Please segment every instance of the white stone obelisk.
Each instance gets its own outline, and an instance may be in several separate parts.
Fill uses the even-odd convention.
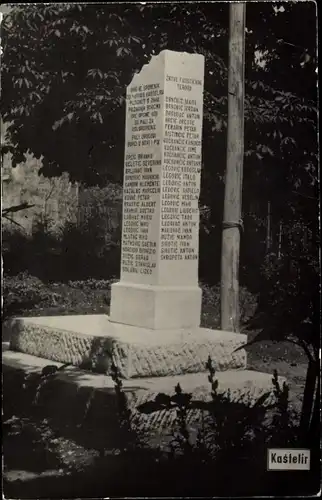
[[[201,290],[198,284],[199,204],[200,185],[204,74],[204,56],[166,50],[153,58],[133,79],[127,90],[122,236],[121,277],[119,282],[112,285],[110,321],[151,329],[182,329],[199,327],[201,311]]]

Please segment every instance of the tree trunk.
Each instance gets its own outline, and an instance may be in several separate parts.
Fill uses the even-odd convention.
[[[282,258],[281,257],[282,240],[283,228],[283,223],[284,222],[280,221],[279,226],[278,247],[278,259]]]
[[[239,331],[239,262],[241,219],[242,185],[242,179],[244,148],[244,65],[245,43],[245,21],[246,3],[232,3],[229,6],[230,18],[229,51],[228,98],[227,160],[225,187],[224,216],[223,227],[221,265],[221,329],[231,331]]]
[[[320,423],[320,380],[318,377],[314,404],[311,421],[310,421],[308,442],[312,442],[311,436],[312,438],[318,431]]]
[[[269,252],[271,248],[271,203],[269,200],[267,203],[267,220],[266,231],[267,229],[266,238],[266,253],[270,253]]]
[[[318,395],[319,369],[319,365],[317,361],[309,361],[306,378],[304,393],[303,403],[301,412],[300,427],[301,436],[305,441],[307,440],[311,424],[313,423],[316,417],[314,409],[316,409]]]

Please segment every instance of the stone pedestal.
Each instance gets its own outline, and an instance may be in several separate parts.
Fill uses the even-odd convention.
[[[112,322],[116,322],[128,325],[158,330],[180,328],[196,328],[200,326],[201,297],[201,289],[198,287],[173,287],[150,285],[139,285],[131,283],[120,282],[113,285],[111,308],[112,314],[110,318]]]
[[[155,329],[187,328],[200,326],[201,304],[201,291],[198,285],[199,212],[198,203],[200,187],[204,68],[203,55],[182,53],[165,50],[155,57],[133,79],[127,90],[126,129],[124,180],[121,275],[120,283],[112,285],[110,321]]]

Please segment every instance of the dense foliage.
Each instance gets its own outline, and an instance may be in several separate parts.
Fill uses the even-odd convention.
[[[223,199],[223,178],[225,166],[227,107],[228,4],[201,3],[195,4],[108,4],[99,6],[87,4],[24,5],[15,7],[3,21],[2,116],[9,125],[6,144],[13,154],[13,165],[22,162],[26,150],[43,159],[43,172],[50,176],[66,171],[75,179],[90,184],[106,185],[107,179],[122,181],[124,141],[125,90],[132,77],[153,55],[165,48],[205,54],[205,75],[202,190],[200,202],[211,210],[202,237],[208,244],[201,246],[201,273],[208,266],[207,248],[219,255]],[[290,221],[307,200],[317,196],[316,35],[315,6],[313,2],[272,4],[255,2],[247,6],[244,194],[245,237],[256,241],[241,250],[244,263],[262,261],[263,255],[261,228],[267,215],[267,201],[272,203],[272,230],[277,234],[280,220]],[[314,203],[306,208],[305,221],[315,218]],[[218,280],[218,267],[213,265],[213,281]],[[262,64],[255,63],[262,56]]]
[[[156,53],[163,49],[204,53],[206,62],[205,91],[204,156],[205,169],[208,175],[221,175],[224,167],[225,143],[224,132],[227,120],[227,64],[228,4],[199,3],[195,4],[169,4],[108,4],[100,6],[87,4],[23,5],[15,7],[3,22],[2,114],[5,121],[9,122],[8,139],[12,148],[14,165],[23,161],[23,154],[29,150],[38,158],[44,156],[44,173],[52,175],[67,171],[76,179],[95,184],[103,183],[111,176],[121,181],[124,140],[124,101],[125,89],[134,74]],[[298,139],[302,139],[302,155],[306,148],[307,160],[311,162],[316,152],[310,148],[311,141],[304,146],[305,127],[315,126],[315,61],[314,4],[297,5],[283,4],[284,12],[276,12],[276,5],[260,3],[248,6],[247,14],[246,117],[246,156],[250,171],[261,160],[267,178],[269,165],[292,155]],[[255,53],[260,50],[265,56],[266,64],[264,68],[254,64]],[[213,151],[216,151],[216,168],[213,174]],[[305,40],[306,46],[298,47],[298,39]]]
[[[6,273],[12,276],[20,272],[27,271],[32,275],[36,276],[45,281],[59,281],[97,279],[109,279],[119,275],[120,259],[120,228],[117,224],[114,230],[109,228],[109,220],[106,212],[101,210],[102,206],[102,200],[106,202],[106,196],[97,197],[97,204],[86,206],[90,209],[85,212],[79,222],[67,220],[58,229],[52,222],[50,218],[41,215],[38,219],[35,217],[32,233],[28,234],[18,229],[13,230],[9,228],[3,229],[3,247],[2,251]]]
[[[196,3],[103,5],[78,4],[22,5],[13,8],[2,24],[3,51],[1,112],[4,120],[9,123],[6,148],[12,150],[12,165],[22,162],[27,150],[43,160],[43,172],[50,177],[68,171],[72,179],[95,185],[106,185],[108,179],[122,181],[124,145],[125,90],[132,77],[153,55],[164,49],[203,53],[205,57],[205,78],[203,144],[203,168],[200,204],[210,211],[201,231],[200,273],[215,283],[219,278],[219,264],[209,266],[211,256],[220,254],[220,238],[223,205],[226,146],[228,41],[229,12],[227,3]],[[259,283],[248,277],[250,262],[258,267],[263,261],[268,236],[265,231],[268,201],[271,205],[272,244],[278,245],[281,224],[287,224],[295,218],[303,218],[305,226],[316,220],[317,202],[316,27],[315,3],[311,2],[255,3],[247,5],[245,128],[245,157],[243,191],[243,210],[246,244],[241,247],[241,281],[252,288]]]
[[[58,315],[107,313],[110,300],[110,294],[111,280],[99,280],[91,279],[83,281],[70,281],[67,283],[52,283],[44,282],[26,272],[22,272],[14,276],[5,275],[3,281],[3,289],[2,318],[6,320],[12,317],[21,316]]]

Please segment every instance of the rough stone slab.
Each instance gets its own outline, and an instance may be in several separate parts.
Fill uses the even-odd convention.
[[[18,318],[11,320],[3,326],[9,330],[10,349],[61,363],[67,363],[100,373],[110,373],[112,360],[117,365],[123,378],[158,377],[203,372],[207,371],[205,365],[210,354],[217,371],[246,368],[246,353],[244,348],[237,352],[232,352],[247,341],[247,335],[203,328],[188,330],[175,330],[157,331],[110,322],[107,315],[77,315],[69,316]]]
[[[159,393],[173,395],[175,386],[179,383],[183,391],[192,394],[193,400],[206,401],[211,400],[211,389],[206,373],[198,373],[165,377],[156,377],[124,381],[123,388],[128,397],[129,405],[133,412],[133,418],[142,428],[153,429],[167,428],[171,426],[176,416],[175,411],[161,410],[148,415],[143,414],[137,410],[138,406],[149,401],[153,401]],[[86,372],[75,367],[68,367],[57,375],[57,379],[60,384],[55,397],[50,401],[53,411],[72,413],[75,408],[78,416],[83,414],[85,406],[87,412],[90,405],[95,405],[98,414],[94,411],[93,419],[98,426],[98,419],[104,408],[108,407],[108,414],[116,413],[114,383],[110,376]],[[269,397],[264,404],[271,404],[276,400],[273,392],[272,375],[248,370],[235,371],[230,370],[216,373],[219,394],[226,394],[230,390],[230,398],[232,402],[238,402],[248,406],[253,406],[264,393],[269,392]],[[26,354],[6,350],[3,354],[3,369],[4,375],[9,372],[22,372],[27,375],[40,372],[47,364],[54,364],[59,367],[61,363],[53,363],[47,360]],[[188,420],[193,421],[200,418],[200,412],[193,410],[188,416]],[[80,409],[78,399],[84,404],[84,408]],[[279,377],[280,385],[284,382],[285,378]],[[104,419],[108,418],[104,413]]]

